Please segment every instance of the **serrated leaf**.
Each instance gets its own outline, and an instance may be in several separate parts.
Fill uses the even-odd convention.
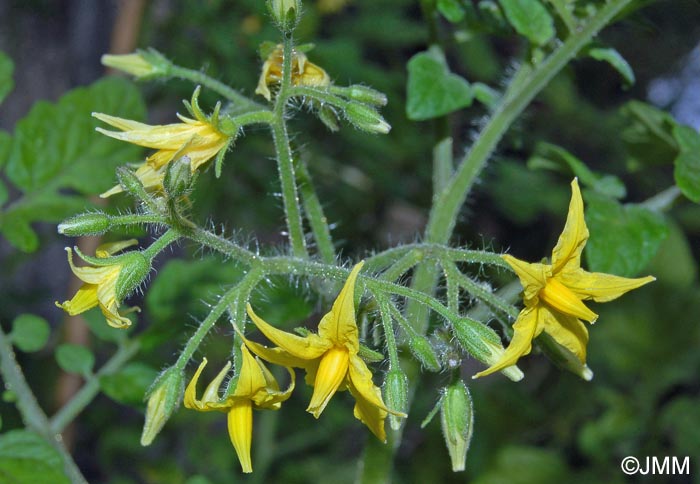
[[[142,363],[137,362],[128,364],[118,372],[110,375],[105,375],[100,378],[100,386],[107,396],[120,403],[128,405],[142,405],[146,392],[158,375],[158,371],[151,367]]]
[[[674,176],[676,183],[686,197],[696,203],[700,203],[700,135],[695,129],[682,125],[676,125],[673,129],[673,135],[678,144],[680,152],[674,161]]]
[[[461,3],[457,0],[437,0],[437,8],[440,13],[449,21],[453,23],[460,22],[465,16],[465,11]]]
[[[614,68],[623,77],[625,87],[627,88],[635,84],[635,76],[634,72],[629,64],[619,52],[613,48],[607,47],[593,47],[586,50],[586,53],[593,59],[606,62]]]
[[[14,68],[14,62],[4,53],[0,51],[0,104],[4,100],[8,93],[11,92],[14,86],[13,74]]]
[[[609,273],[627,277],[635,276],[649,263],[668,234],[668,228],[662,216],[641,206],[632,204],[622,205],[611,199],[587,193],[586,219],[590,232],[590,237],[585,249],[587,259],[590,270]]]
[[[55,355],[57,362],[62,369],[69,373],[77,373],[86,376],[91,374],[95,359],[93,353],[87,348],[83,346],[72,344],[63,344],[57,347]]]
[[[414,120],[425,120],[441,116],[471,105],[473,98],[472,90],[468,81],[457,75],[450,72],[442,51],[436,47],[432,47],[427,51],[415,55],[408,61],[408,79],[406,112],[409,119]]]
[[[70,480],[64,475],[62,458],[57,451],[41,437],[31,432],[24,430],[14,430],[0,435],[0,476],[2,482],[22,484],[69,484]]]
[[[582,184],[594,190],[600,194],[608,197],[620,199],[626,195],[626,188],[622,182],[618,177],[611,175],[604,175],[596,173],[589,169],[585,163],[564,148],[545,142],[540,142],[536,145],[533,156],[528,159],[527,165],[529,169],[535,169],[541,168],[559,171],[563,168],[568,168],[573,175],[579,178]]]
[[[500,3],[508,21],[518,33],[528,38],[531,43],[541,46],[545,44],[553,38],[555,34],[554,23],[552,17],[544,6],[537,0],[501,0]]]
[[[146,112],[138,90],[128,81],[115,78],[105,78],[88,87],[74,89],[65,95],[55,104],[44,102],[37,102],[28,115],[17,123],[14,135],[12,151],[6,170],[9,180],[24,192],[67,187],[74,188],[85,194],[98,194],[113,184],[115,167],[128,161],[137,161],[140,150],[132,145],[114,140],[94,131],[99,122],[90,115],[94,111],[105,112],[112,115],[135,119],[142,118]]]
[[[22,351],[27,352],[32,352],[37,351],[45,346],[50,334],[50,327],[48,323],[44,318],[31,314],[23,314],[14,319],[10,336],[13,344]]]

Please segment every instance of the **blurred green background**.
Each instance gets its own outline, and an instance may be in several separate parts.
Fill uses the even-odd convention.
[[[498,375],[470,383],[479,365],[467,359],[462,369],[475,402],[475,431],[465,473],[452,474],[437,420],[419,429],[449,375],[426,375],[414,403],[397,457],[395,482],[555,483],[626,482],[700,482],[700,293],[697,262],[700,255],[700,207],[682,198],[663,216],[669,231],[654,259],[638,273],[655,275],[659,281],[618,301],[595,308],[601,317],[591,330],[588,361],[596,377],[590,383],[557,369],[537,352],[520,362],[527,378],[515,384]],[[700,4],[690,0],[652,2],[605,31],[600,39],[617,49],[635,70],[636,83],[626,90],[617,71],[591,59],[576,60],[557,77],[509,132],[466,205],[453,240],[455,244],[506,250],[523,259],[536,260],[548,254],[564,224],[571,174],[534,168],[531,157],[541,141],[561,145],[596,172],[618,176],[627,188],[626,202],[642,202],[673,184],[670,149],[661,144],[639,148],[627,134],[636,120],[622,109],[631,99],[647,100],[674,114],[678,122],[700,128]],[[167,366],[224,285],[237,276],[237,269],[184,244],[160,268],[147,287],[136,331],[143,333],[144,349],[127,371],[102,385],[108,396],[101,396],[77,419],[72,450],[90,483],[353,482],[367,432],[351,415],[351,399],[337,397],[318,422],[303,411],[305,398],[293,398],[281,412],[257,412],[253,452],[256,473],[243,477],[227,438],[224,414],[198,414],[181,409],[149,449],[138,446],[143,414],[142,394],[160,368]],[[430,36],[418,2],[403,0],[307,1],[298,39],[317,45],[308,58],[325,68],[337,84],[364,83],[387,93],[389,102],[383,113],[393,128],[388,136],[372,136],[345,127],[334,135],[302,108],[290,127],[296,149],[307,159],[343,257],[360,258],[369,251],[419,239],[431,201],[431,153],[441,122],[412,122],[405,116],[407,60],[426,48]],[[0,128],[10,132],[36,99],[56,100],[64,91],[102,76],[99,56],[107,51],[121,2],[10,0],[0,5],[0,48],[16,62],[15,88],[0,109]],[[260,70],[259,43],[277,38],[260,0],[146,1],[137,31],[137,46],[154,47],[182,66],[199,68],[252,96]],[[195,195],[194,218],[233,231],[242,242],[257,239],[262,248],[283,244],[281,208],[271,142],[267,132],[250,130],[227,156],[220,180],[205,172]],[[57,373],[51,350],[62,338],[62,313],[51,302],[64,299],[70,276],[62,247],[74,242],[56,235],[53,224],[36,225],[41,241],[39,251],[27,256],[0,240],[0,320],[4,325],[25,311],[45,316],[55,329],[49,348],[20,360],[45,409],[55,405]],[[438,19],[436,25],[452,71],[499,89],[525,50],[524,41],[485,13],[478,26]],[[318,302],[302,281],[276,280],[255,296],[272,308],[271,319],[298,324],[312,314]],[[151,123],[171,123],[193,87],[181,81],[140,85]],[[624,456],[690,456],[692,476],[624,476],[618,464]],[[487,111],[478,104],[448,117],[457,157],[467,147]],[[225,360],[232,332],[224,327],[210,335],[202,351],[212,362]],[[91,314],[92,346],[101,362],[113,350],[98,314]],[[22,425],[12,404],[0,403],[3,432]],[[217,98],[205,90],[201,101],[210,109]],[[113,210],[130,206],[129,199],[110,200]],[[484,2],[469,2],[488,13]]]

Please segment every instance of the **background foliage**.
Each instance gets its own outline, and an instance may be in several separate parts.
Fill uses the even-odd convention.
[[[591,329],[590,363],[596,378],[590,383],[555,368],[542,356],[521,361],[527,379],[515,384],[497,376],[470,384],[475,403],[476,427],[465,474],[452,474],[436,421],[421,431],[420,424],[438,396],[427,389],[417,396],[397,459],[396,482],[627,482],[618,465],[624,455],[690,456],[694,472],[700,462],[700,384],[698,259],[700,252],[698,134],[700,102],[685,72],[700,69],[697,41],[700,23],[697,2],[659,1],[631,13],[625,20],[604,31],[597,50],[579,58],[555,78],[506,137],[466,207],[454,240],[506,249],[523,259],[538,260],[552,246],[563,224],[570,177],[575,173],[584,185],[591,239],[585,254],[589,268],[629,276],[647,272],[659,278],[653,286],[600,309],[600,321]],[[432,149],[440,133],[449,131],[460,154],[487,111],[489,89],[500,90],[519,57],[532,54],[523,38],[541,45],[554,34],[546,15],[517,10],[524,2],[436,2],[441,15],[434,23],[423,20],[420,3],[406,0],[356,1],[330,12],[333,2],[307,2],[299,38],[317,44],[309,56],[341,83],[363,82],[388,94],[389,104],[383,113],[393,128],[388,136],[374,137],[347,128],[333,135],[313,117],[303,112],[291,125],[298,149],[308,161],[344,257],[414,239],[424,226],[430,202]],[[92,110],[144,120],[146,100],[151,122],[170,122],[181,98],[189,98],[192,86],[183,82],[136,86],[121,79],[106,79],[33,106],[15,123],[3,115],[0,135],[2,266],[0,320],[9,332],[12,320],[40,315],[53,327],[47,345],[35,345],[45,327],[40,321],[25,337],[19,328],[12,333],[23,367],[44,408],[52,408],[58,370],[88,374],[111,353],[121,333],[106,329],[98,313],[87,315],[92,334],[89,353],[62,344],[61,313],[46,302],[64,299],[68,272],[61,246],[73,243],[39,222],[54,222],[94,204],[88,197],[112,185],[114,166],[142,158],[140,150],[95,134]],[[145,390],[183,342],[237,268],[198,252],[194,258],[164,262],[148,289],[138,327],[143,343],[140,354],[118,373],[99,377],[104,393],[79,416],[73,453],[90,482],[229,482],[233,479],[266,482],[352,482],[366,434],[349,416],[350,402],[337,400],[317,423],[309,415],[294,420],[269,412],[258,414],[254,444],[261,460],[250,478],[241,477],[220,416],[179,411],[150,448],[138,446]],[[208,73],[253,93],[260,67],[259,43],[277,38],[259,0],[191,2],[171,0],[146,8],[138,46],[153,46],[179,64],[195,68],[203,63]],[[243,238],[255,233],[261,244],[283,244],[275,167],[267,134],[252,132],[228,156],[220,180],[208,171],[196,192],[195,219],[224,224]],[[15,476],[33,466],[46,466],[47,481],[59,482],[54,452],[17,430],[22,425],[7,393],[1,406],[0,471]],[[264,316],[295,326],[312,317],[320,302],[303,283],[280,279],[256,295],[274,312]],[[6,39],[0,59],[0,111],[24,88],[11,85],[13,57],[19,74],[32,59],[16,57],[17,44]],[[20,19],[56,16],[52,2],[11,2],[10,13]],[[474,98],[458,107],[419,89],[428,82]],[[205,345],[207,355],[226,357],[228,346],[212,332]],[[659,197],[675,180],[685,196],[670,205]],[[430,39],[438,39],[445,52],[427,50]],[[472,375],[479,366],[466,360],[462,373]],[[460,109],[447,120],[421,121]],[[107,209],[116,212],[130,202],[121,199]],[[288,402],[303,416],[301,398]]]

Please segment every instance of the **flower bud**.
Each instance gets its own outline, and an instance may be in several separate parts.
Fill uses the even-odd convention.
[[[144,425],[140,442],[142,446],[146,446],[150,445],[172,414],[179,406],[184,389],[183,376],[182,372],[174,367],[171,367],[159,376],[154,383],[149,391]]]
[[[192,179],[191,161],[189,156],[184,156],[168,164],[164,178],[163,185],[168,195],[172,198],[176,198],[185,194],[190,187]]]
[[[452,322],[454,334],[462,347],[475,358],[484,363],[490,366],[496,363],[505,350],[501,344],[499,336],[488,326],[470,318],[459,318]],[[503,374],[513,381],[520,381],[524,376],[522,371],[514,365],[501,370]]]
[[[102,212],[96,212],[92,213],[86,213],[77,215],[66,220],[59,224],[57,228],[58,233],[63,235],[70,236],[97,235],[105,233],[110,228],[110,217]]]
[[[588,366],[580,361],[576,355],[566,348],[557,343],[551,336],[544,332],[536,339],[544,354],[558,367],[568,371],[578,376],[586,381],[591,381],[594,375]]]
[[[437,354],[428,339],[423,336],[416,334],[410,336],[409,342],[409,348],[414,357],[421,363],[422,367],[429,371],[434,372],[440,371],[441,367]]]
[[[344,113],[347,120],[353,124],[358,129],[372,133],[386,134],[390,131],[391,127],[376,110],[364,104],[354,102],[350,102],[344,109]]]
[[[115,55],[107,54],[102,56],[101,63],[105,66],[133,75],[136,79],[143,80],[165,77],[169,76],[170,63],[166,57],[153,49],[146,50],[138,50],[134,53],[123,55]]]
[[[387,103],[387,98],[385,94],[379,91],[369,87],[361,85],[352,85],[346,88],[345,96],[360,102],[377,106],[385,106]]]
[[[408,395],[408,379],[401,369],[392,368],[388,373],[385,379],[384,388],[384,397],[388,408],[397,412],[405,413],[407,411]],[[390,413],[389,418],[391,428],[396,431],[400,429],[402,423],[402,419]]]
[[[272,16],[280,29],[284,31],[289,31],[295,28],[301,9],[301,0],[268,0],[267,5]]]
[[[441,409],[441,422],[444,439],[452,462],[452,470],[456,472],[465,470],[466,457],[472,436],[473,428],[473,410],[472,399],[466,386],[461,379],[457,379],[444,389],[443,399]]]
[[[116,257],[121,267],[116,283],[116,289],[115,294],[118,301],[122,301],[142,283],[149,273],[151,269],[151,261],[141,251],[131,251]]]

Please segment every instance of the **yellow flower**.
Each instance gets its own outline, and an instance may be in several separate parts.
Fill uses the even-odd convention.
[[[303,52],[294,51],[292,55],[291,83],[295,86],[322,87],[326,87],[330,85],[330,78],[324,69],[308,61],[307,57]],[[255,93],[264,96],[268,101],[271,100],[271,92],[267,86],[281,82],[282,77],[283,59],[283,50],[282,45],[278,45],[268,56],[263,65],[262,72]]]
[[[177,114],[182,123],[154,126],[134,121],[99,113],[93,113],[94,117],[122,131],[113,131],[97,128],[99,132],[113,138],[156,150],[136,171],[136,175],[147,188],[158,188],[162,186],[166,165],[172,161],[187,156],[190,160],[192,173],[206,162],[227,148],[230,138],[217,129],[217,127],[202,115],[196,115],[197,119],[191,119]],[[100,195],[104,198],[123,191],[119,185]]]
[[[276,329],[257,316],[249,304],[247,309],[250,317],[263,334],[279,347],[269,348],[245,339],[247,346],[260,357],[272,363],[288,367],[301,367],[307,372],[306,382],[314,386],[314,391],[307,410],[318,418],[336,391],[348,389],[356,400],[354,411],[355,417],[364,423],[382,441],[386,440],[384,421],[388,413],[403,417],[405,414],[389,410],[383,402],[380,389],[373,384],[371,372],[364,361],[358,356],[359,346],[358,330],[355,319],[354,298],[354,286],[363,262],[359,262],[353,269],[330,312],[325,315],[319,324],[318,334],[312,333],[305,337],[301,337]]]
[[[280,391],[278,384],[267,368],[257,359],[253,357],[243,344],[242,349],[242,363],[235,390],[227,397],[220,399],[219,395],[220,387],[231,365],[229,361],[206,388],[201,399],[197,399],[197,392],[196,388],[199,377],[207,363],[207,358],[203,360],[185,391],[184,400],[184,407],[204,412],[209,411],[220,411],[229,413],[227,418],[229,435],[242,467],[244,473],[252,472],[251,454],[250,453],[252,437],[252,408],[278,410],[282,402],[288,399],[294,387],[294,372],[289,371],[292,379],[289,388],[284,391]]]
[[[118,311],[121,300],[144,279],[150,268],[150,264],[140,252],[136,251],[115,257],[111,256],[127,247],[134,245],[138,241],[133,240],[101,245],[96,251],[96,258],[87,257],[79,253],[82,258],[96,266],[76,267],[73,263],[72,252],[70,248],[66,248],[68,255],[68,262],[73,273],[84,283],[71,300],[55,304],[72,316],[82,313],[98,305],[109,325],[118,328],[125,328],[131,325],[131,321]],[[132,308],[129,312],[140,309]],[[109,259],[103,261],[99,259]]]
[[[508,255],[502,256],[517,274],[523,287],[524,307],[513,326],[514,334],[509,346],[497,363],[474,376],[481,377],[515,364],[520,357],[530,352],[532,340],[544,330],[558,343],[570,351],[585,365],[588,330],[581,320],[594,323],[599,316],[586,306],[583,301],[607,302],[617,298],[627,292],[655,280],[652,276],[633,279],[602,273],[591,273],[581,269],[581,254],[589,235],[584,219],[583,204],[577,178],[572,181],[572,196],[564,229],[552,253],[551,264],[525,262]]]

